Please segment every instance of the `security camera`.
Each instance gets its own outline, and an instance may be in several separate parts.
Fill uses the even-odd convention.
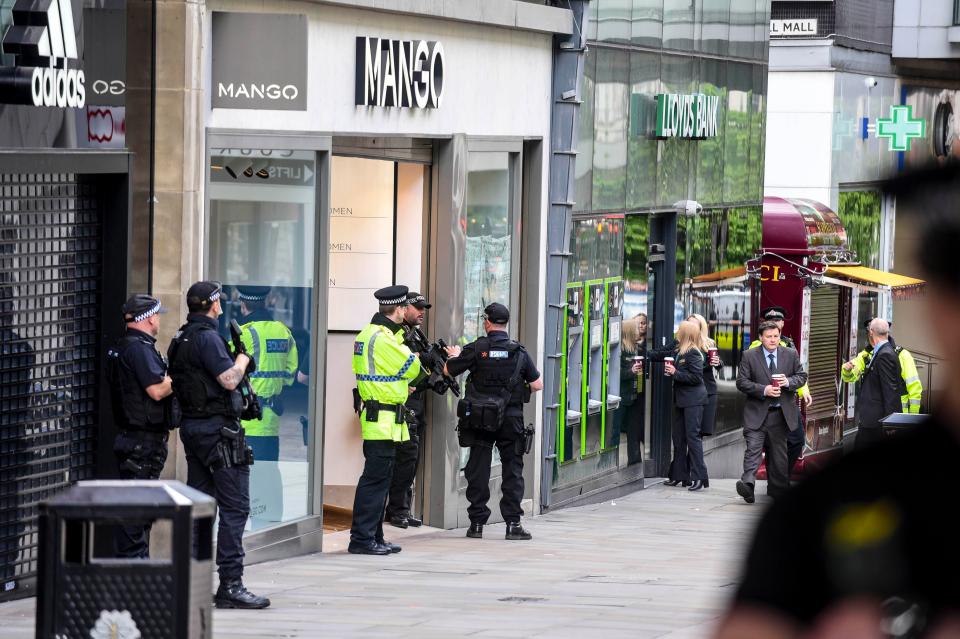
[[[864,78],[864,84],[867,88],[871,88],[877,86],[878,82],[876,78],[872,76]]]
[[[697,215],[698,213],[702,212],[703,208],[701,204],[693,200],[683,200],[676,202],[672,207],[680,213],[689,216]]]

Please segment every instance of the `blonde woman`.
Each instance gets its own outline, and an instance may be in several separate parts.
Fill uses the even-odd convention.
[[[687,319],[698,324],[700,331],[700,337],[699,348],[704,357],[703,377],[708,397],[708,402],[704,409],[704,413],[701,426],[701,435],[706,436],[714,435],[717,404],[717,384],[714,372],[714,368],[721,365],[715,342],[709,336],[709,326],[706,320],[702,315],[693,313]],[[713,349],[715,354],[711,359],[708,354]]]
[[[704,407],[708,400],[703,378],[704,358],[699,349],[701,336],[699,324],[688,320],[680,323],[677,333],[677,350],[674,356],[675,362],[665,361],[664,370],[666,375],[673,377],[674,402],[675,408],[672,428],[674,455],[670,470],[670,477],[666,484],[673,486],[690,481],[689,491],[696,491],[705,487],[703,482],[707,477],[700,431]]]
[[[641,460],[641,440],[643,411],[644,407],[643,402],[638,402],[639,390],[643,387],[637,383],[643,381],[643,370],[641,365],[633,359],[638,353],[641,338],[637,318],[623,320],[621,328],[620,381],[621,405],[614,413],[613,424],[613,433],[611,445],[620,445],[621,433],[625,434],[627,439],[628,463],[632,464]]]

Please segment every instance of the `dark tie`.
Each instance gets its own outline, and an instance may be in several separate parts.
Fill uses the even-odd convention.
[[[771,374],[771,376],[777,372],[776,368],[775,357],[773,353],[769,354],[768,353],[769,365],[768,367]],[[775,399],[770,405],[770,408],[776,408],[780,406],[780,402],[779,399]]]

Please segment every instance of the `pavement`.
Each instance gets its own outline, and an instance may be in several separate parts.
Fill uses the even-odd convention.
[[[247,567],[244,581],[252,591],[271,597],[272,607],[261,611],[215,610],[214,617],[215,638],[415,637],[419,639],[461,637],[494,638],[537,637],[563,638],[612,637],[692,639],[709,636],[735,588],[740,563],[754,525],[768,502],[759,484],[757,504],[747,506],[736,494],[733,480],[712,480],[710,488],[695,494],[681,488],[658,485],[612,501],[558,511],[524,521],[535,537],[532,541],[505,541],[503,524],[486,526],[483,540],[465,539],[464,530],[412,529],[401,531],[387,526],[387,540],[403,543],[403,552],[386,557],[355,556],[345,553],[347,531],[327,535],[325,552]],[[0,604],[0,625],[3,638],[33,638],[34,599]]]

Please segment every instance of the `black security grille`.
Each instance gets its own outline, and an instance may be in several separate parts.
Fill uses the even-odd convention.
[[[96,458],[97,378],[102,227],[96,187],[75,174],[0,174],[0,578],[0,599],[18,587],[23,579],[35,575],[37,567],[37,504],[74,481],[93,477]]]
[[[792,1],[773,1],[771,7],[771,20],[817,19],[817,30],[816,37],[825,37],[835,33],[835,3],[831,1],[827,2]]]

